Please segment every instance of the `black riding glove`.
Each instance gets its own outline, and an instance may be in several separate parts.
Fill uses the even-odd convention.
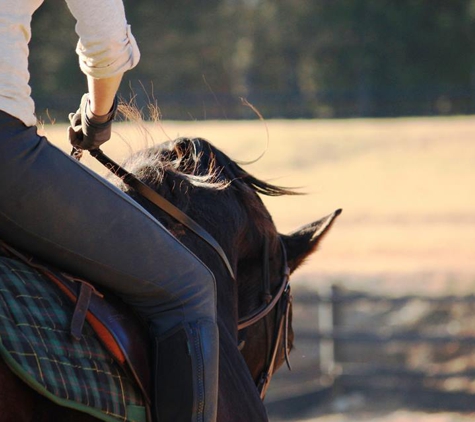
[[[98,123],[94,122],[92,117],[87,117],[94,114],[88,109],[90,107],[88,94],[84,94],[82,98],[80,106],[76,113],[69,114],[69,120],[71,125],[68,129],[68,138],[73,147],[85,150],[90,150],[97,149],[111,137],[111,128],[112,122],[116,114],[118,103],[117,97],[115,98],[111,109],[107,116],[107,120],[103,123]]]

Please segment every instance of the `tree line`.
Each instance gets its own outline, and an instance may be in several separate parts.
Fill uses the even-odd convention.
[[[375,117],[474,113],[475,107],[475,0],[124,0],[127,16],[143,56],[137,68],[127,73],[120,93],[126,99],[132,98],[140,108],[155,101],[166,119],[256,118],[249,101],[266,118]],[[86,89],[84,76],[79,71],[74,50],[77,40],[72,19],[65,2],[47,0],[34,16],[30,58],[31,83],[40,116],[47,108],[59,121],[76,108],[81,95]]]

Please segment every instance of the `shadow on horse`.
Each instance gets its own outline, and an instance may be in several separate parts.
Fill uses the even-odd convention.
[[[146,149],[134,154],[125,161],[124,167],[194,220],[216,239],[226,254],[236,277],[234,281],[213,249],[169,215],[156,207],[116,177],[111,176],[111,181],[140,203],[205,263],[214,273],[217,281],[220,348],[218,422],[255,422],[268,421],[263,401],[271,376],[285,361],[294,341],[291,323],[291,298],[288,278],[317,248],[319,242],[330,228],[339,211],[303,227],[290,234],[279,234],[259,195],[279,196],[296,194],[291,190],[269,184],[252,176],[222,152],[203,139],[179,139]],[[70,408],[59,406],[36,392],[20,380],[4,362],[0,360],[0,421],[90,421],[98,419]]]

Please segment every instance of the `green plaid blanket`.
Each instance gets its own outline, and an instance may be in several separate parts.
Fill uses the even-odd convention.
[[[117,421],[146,422],[145,403],[139,388],[131,377],[112,359],[87,322],[84,327],[82,339],[78,341],[72,339],[69,329],[73,308],[71,301],[58,290],[45,276],[23,263],[0,255],[0,355],[13,371],[34,389],[60,405],[72,408],[92,415],[101,420],[113,422]]]

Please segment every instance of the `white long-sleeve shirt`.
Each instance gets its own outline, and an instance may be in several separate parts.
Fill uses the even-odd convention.
[[[79,57],[79,64],[82,72],[95,78],[106,78],[122,73],[132,68],[138,63],[140,56],[139,49],[127,23],[122,0],[65,0],[77,22],[76,29],[79,39],[76,50]],[[36,124],[34,105],[29,84],[28,57],[29,51],[28,46],[31,36],[31,19],[33,14],[45,0],[0,0],[0,110],[20,119],[28,126],[32,126]]]

